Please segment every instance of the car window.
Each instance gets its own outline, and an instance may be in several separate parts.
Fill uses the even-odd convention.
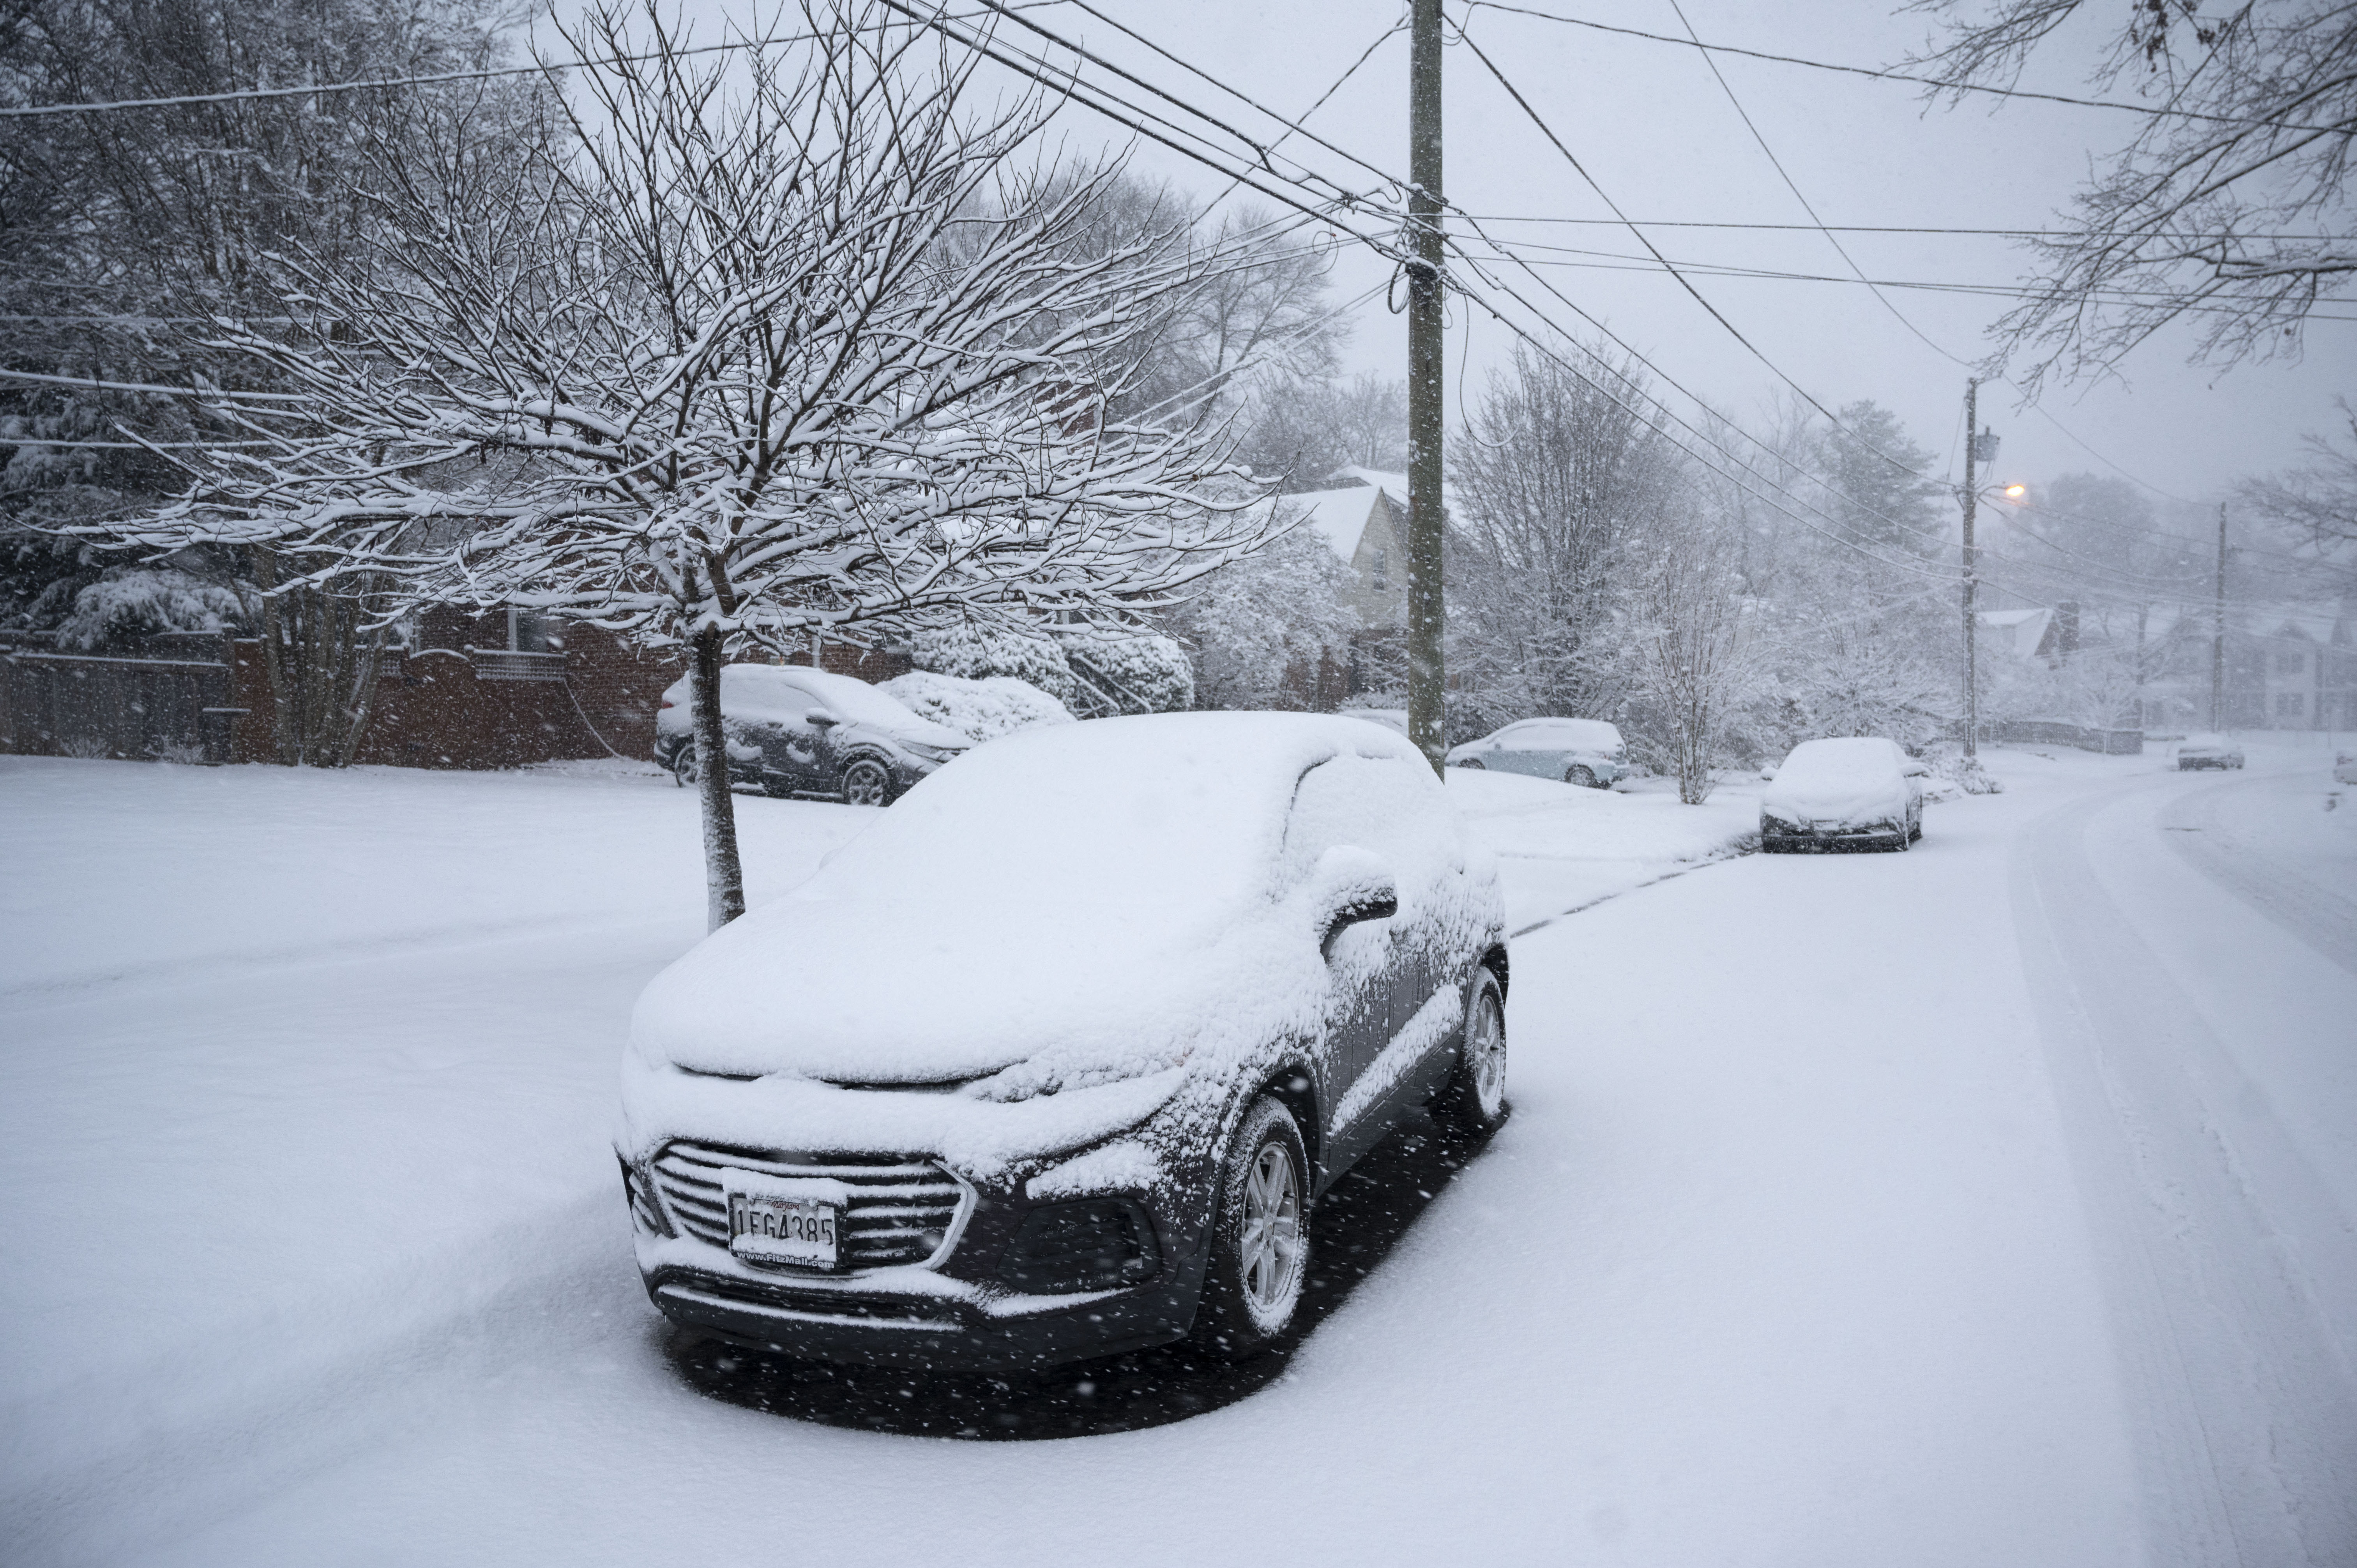
[[[1427,765],[1416,760],[1343,755],[1310,768],[1299,781],[1288,817],[1283,853],[1284,881],[1290,886],[1308,875],[1328,848],[1349,844],[1372,851],[1392,862],[1405,905],[1433,874],[1435,857],[1453,858],[1454,823],[1446,797]]]
[[[721,686],[724,714],[731,718],[748,722],[799,723],[815,703],[810,693],[785,670],[779,667],[740,664],[723,667]]]
[[[1609,752],[1623,744],[1616,726],[1603,721],[1566,718],[1538,718],[1520,722],[1501,731],[1498,738],[1510,746],[1553,750],[1576,750]]]

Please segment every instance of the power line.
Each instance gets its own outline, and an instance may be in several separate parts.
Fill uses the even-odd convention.
[[[2213,114],[2201,112],[1946,81],[1887,69],[1860,67],[1683,38],[1489,0],[1468,0],[1468,8],[1483,7],[1580,27],[1680,47],[1875,79],[1915,83],[1954,93],[1972,92],[2128,113],[2157,118],[2181,118],[2231,125],[2261,126],[2331,134],[2347,133],[2346,125],[2321,125],[2255,117]]]
[[[1849,431],[1841,419],[1787,373],[1753,343],[1661,253],[1642,230],[1631,223],[1631,231],[1700,306],[1761,363],[1829,422],[1896,468],[1921,478],[1929,477]],[[1625,215],[1541,115],[1462,26],[1458,36],[1601,200],[1626,223]]]
[[[1721,231],[1818,232],[2029,238],[2068,237],[2077,231],[2039,229],[1910,225],[1842,225],[1703,220],[1635,220],[1645,228],[1684,228]],[[1629,221],[1616,218],[1569,217],[1524,214],[1465,214],[1464,219],[1493,222],[1619,227]],[[2179,231],[2172,237],[2190,240],[2218,239],[2332,242],[2343,237],[2315,233],[2298,233]]]

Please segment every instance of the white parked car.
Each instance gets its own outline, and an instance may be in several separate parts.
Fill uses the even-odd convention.
[[[1760,822],[1761,849],[1768,852],[1875,844],[1902,852],[1921,836],[1922,780],[1931,770],[1890,739],[1871,736],[1815,739],[1797,745],[1778,768],[1762,798]]]
[[[1380,727],[1331,715],[1193,712],[1039,727],[993,741],[922,782],[803,883],[712,935],[649,984],[631,1020],[618,1144],[642,1279],[657,1308],[683,1326],[802,1357],[922,1366],[1020,1368],[1104,1355],[1193,1335],[1212,1353],[1250,1352],[1288,1333],[1308,1273],[1315,1199],[1397,1122],[1425,1106],[1475,1140],[1505,1119],[1505,920],[1492,862],[1463,836],[1447,793],[1419,752]]]
[[[2216,769],[2242,769],[2244,765],[2244,756],[2240,746],[2225,736],[2214,734],[2201,734],[2189,736],[2176,747],[2176,766],[2179,770]]]
[[[1535,717],[1509,725],[1485,737],[1454,747],[1445,755],[1448,766],[1522,773],[1586,787],[1606,788],[1629,774],[1626,746],[1616,725],[1600,720],[1557,717]]]
[[[1408,715],[1406,710],[1398,708],[1344,708],[1340,711],[1342,716],[1359,719],[1379,725],[1403,736],[1408,735]]]

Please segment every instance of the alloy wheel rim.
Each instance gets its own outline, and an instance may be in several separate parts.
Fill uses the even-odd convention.
[[[1502,1109],[1506,1069],[1506,1053],[1502,1029],[1494,999],[1485,994],[1478,1006],[1474,1037],[1469,1043],[1469,1058],[1478,1104],[1485,1118],[1495,1118]]]
[[[1300,1196],[1293,1163],[1282,1144],[1273,1141],[1258,1149],[1246,1177],[1241,1254],[1243,1290],[1257,1317],[1265,1323],[1283,1315],[1298,1291],[1304,1250],[1300,1220]]]
[[[866,806],[881,805],[884,790],[883,782],[877,772],[871,766],[854,768],[846,780],[845,793],[848,804]]]

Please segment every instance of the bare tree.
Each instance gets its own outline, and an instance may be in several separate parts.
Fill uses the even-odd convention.
[[[1601,714],[1625,688],[1614,617],[1637,575],[1638,546],[1670,517],[1690,489],[1679,450],[1634,412],[1637,396],[1609,394],[1550,359],[1519,349],[1511,369],[1494,372],[1451,456],[1455,487],[1465,512],[1451,544],[1453,665],[1485,688],[1516,692],[1523,712]],[[1621,382],[1640,388],[1642,378],[1624,366]]]
[[[1712,789],[1709,768],[1732,715],[1747,695],[1757,673],[1743,583],[1737,567],[1740,544],[1721,528],[1705,524],[1687,529],[1655,552],[1635,598],[1631,638],[1633,693],[1666,742],[1683,803],[1703,804]]]
[[[1039,131],[1046,105],[1028,99],[976,118],[961,108],[976,60],[861,6],[807,0],[808,48],[728,61],[693,55],[660,18],[594,8],[568,41],[584,59],[570,113],[578,155],[522,163],[462,135],[389,170],[370,199],[379,221],[366,267],[337,272],[298,256],[279,287],[293,330],[243,325],[218,338],[301,390],[302,403],[223,403],[263,446],[215,451],[195,492],[139,538],[269,544],[329,584],[380,572],[399,583],[404,602],[531,603],[689,653],[713,924],[743,909],[717,687],[726,651],[747,641],[798,650],[810,636],[988,614],[1087,619],[1155,603],[1258,540],[1261,525],[1197,495],[1222,458],[1214,434],[1118,424],[1104,413],[1137,367],[1124,352],[1140,316],[1197,284],[1213,255],[1160,259],[1145,244],[1075,258],[1064,244],[1096,189],[1016,177],[1011,161]]]
[[[2323,569],[2319,579],[2343,593],[2357,587],[2357,413],[2344,397],[2335,404],[2347,427],[2346,435],[2309,433],[2304,439],[2308,461],[2282,473],[2247,484],[2250,506],[2294,548],[2312,556]]]
[[[2306,320],[2319,305],[2345,297],[2357,261],[2348,225],[2350,156],[2357,128],[2357,13],[2337,0],[2243,1],[2205,16],[2198,0],[2142,0],[2118,6],[2119,27],[2090,74],[2100,87],[2134,86],[2156,111],[2075,198],[2080,220],[2069,233],[2029,242],[2037,265],[2030,299],[2001,317],[1996,331],[2006,352],[2029,356],[2023,385],[2032,392],[2050,373],[2072,377],[2106,370],[2165,327],[2182,320],[2196,333],[2197,357],[2218,364],[2298,350]],[[1945,34],[1910,65],[1931,71],[1956,102],[1973,86],[2009,86],[2037,48],[2085,6],[2085,0],[1917,0],[1912,8],[1946,18]]]

